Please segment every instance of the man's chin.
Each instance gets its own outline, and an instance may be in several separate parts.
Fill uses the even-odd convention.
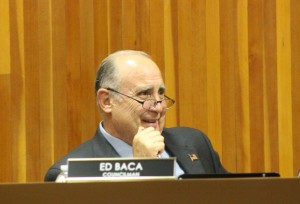
[[[143,122],[142,127],[146,128],[153,127],[155,129],[160,128],[158,127],[160,126],[155,123],[144,123]]]
[[[142,127],[147,128],[152,127],[156,130],[162,132],[163,126],[163,125],[156,123],[142,123]]]

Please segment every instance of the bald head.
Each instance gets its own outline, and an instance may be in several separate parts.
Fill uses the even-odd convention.
[[[129,50],[122,50],[111,54],[102,61],[100,65],[96,75],[95,86],[95,94],[99,88],[111,87],[112,88],[118,89],[120,85],[120,81],[123,77],[124,76],[120,76],[120,72],[124,71],[124,73],[135,68],[139,69],[138,68],[138,65],[141,61],[143,59],[147,61],[151,62],[155,64],[151,59],[151,57],[146,53],[141,51]],[[159,68],[155,65],[157,69]],[[137,60],[137,62],[134,61]]]

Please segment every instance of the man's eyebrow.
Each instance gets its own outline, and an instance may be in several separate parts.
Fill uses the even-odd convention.
[[[153,91],[154,89],[154,87],[152,86],[147,86],[143,87],[138,87],[135,91],[135,93],[138,93],[136,94],[149,91]],[[165,86],[160,86],[162,87],[159,87],[158,91],[161,92],[165,92],[166,89]]]
[[[151,86],[144,86],[142,87],[138,87],[135,89],[135,93],[138,93],[148,91],[153,89],[153,87]]]

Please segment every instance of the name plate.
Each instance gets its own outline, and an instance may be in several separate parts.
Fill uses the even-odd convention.
[[[145,179],[176,179],[175,170],[175,158],[73,158],[68,160],[68,173],[67,182],[91,181],[106,180],[118,180]]]

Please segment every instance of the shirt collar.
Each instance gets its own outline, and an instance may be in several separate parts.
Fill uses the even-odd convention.
[[[122,140],[111,135],[107,132],[106,131],[103,127],[103,121],[101,121],[99,125],[100,130],[102,134],[106,139],[113,147],[121,157],[133,157],[132,148],[132,146],[131,146]]]

